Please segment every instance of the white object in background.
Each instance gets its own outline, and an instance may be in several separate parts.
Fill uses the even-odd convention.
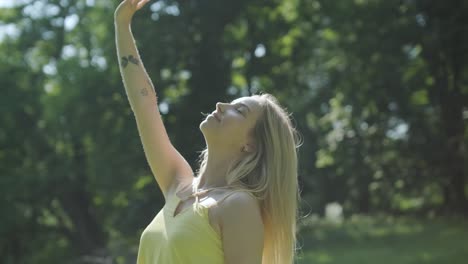
[[[336,223],[341,223],[343,220],[343,210],[342,206],[338,203],[337,202],[334,202],[326,204],[325,209],[325,218],[329,221]]]

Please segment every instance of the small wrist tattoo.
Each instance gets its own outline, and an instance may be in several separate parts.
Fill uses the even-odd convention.
[[[128,57],[122,56],[121,61],[122,67],[124,67],[125,68],[128,64],[129,62],[134,64],[137,65],[139,64],[139,60],[136,58],[132,56],[134,55],[129,55]]]

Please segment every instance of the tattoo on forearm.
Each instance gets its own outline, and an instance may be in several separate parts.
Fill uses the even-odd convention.
[[[139,64],[139,60],[136,58],[132,56],[134,55],[129,55],[128,57],[122,56],[121,61],[122,67],[125,68],[128,64],[129,62],[134,64],[137,65]]]
[[[140,90],[140,94],[143,96],[148,96],[148,89],[147,88],[143,88]]]

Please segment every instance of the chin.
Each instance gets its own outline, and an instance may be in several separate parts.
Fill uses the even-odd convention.
[[[208,122],[204,121],[200,124],[199,128],[205,138],[210,137],[210,138],[214,136],[215,136],[216,132],[216,128],[215,130],[212,126],[210,126]]]
[[[206,131],[208,130],[208,126],[206,125],[208,125],[206,121],[207,120],[203,121],[202,121],[199,126],[200,131],[205,135]]]
[[[201,130],[205,128],[206,129],[208,127],[210,127],[211,120],[210,122],[208,119],[204,119],[200,124],[199,126]]]
[[[203,132],[203,130],[206,126],[207,124],[206,120],[204,120],[200,123],[199,127],[201,131],[202,130]]]

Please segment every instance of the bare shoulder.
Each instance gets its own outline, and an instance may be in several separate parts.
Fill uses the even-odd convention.
[[[225,223],[231,223],[231,221],[229,220],[236,219],[238,220],[243,219],[255,220],[255,222],[249,222],[252,224],[256,224],[258,228],[258,226],[262,225],[262,219],[260,207],[258,200],[254,197],[243,191],[238,191],[227,197],[218,206],[219,223],[222,230]],[[236,223],[240,223],[243,221],[239,221]]]
[[[244,191],[236,191],[231,195],[227,196],[220,205],[220,208],[224,209],[226,211],[231,210],[235,210],[239,208],[242,209],[242,208],[246,209],[250,208],[251,209],[260,209],[259,206],[258,200],[256,198]]]
[[[262,213],[257,199],[251,195],[245,192],[236,192],[226,198],[223,202],[218,205],[219,222],[221,230],[226,229],[222,227],[234,228],[232,225],[239,225],[239,227],[246,224],[255,228],[263,228]]]
[[[223,244],[225,256],[225,263],[261,263],[264,238],[264,227],[260,208],[256,198],[245,192],[236,192],[228,197],[219,205],[220,215],[220,224],[222,235]],[[237,254],[242,251],[244,254]]]

